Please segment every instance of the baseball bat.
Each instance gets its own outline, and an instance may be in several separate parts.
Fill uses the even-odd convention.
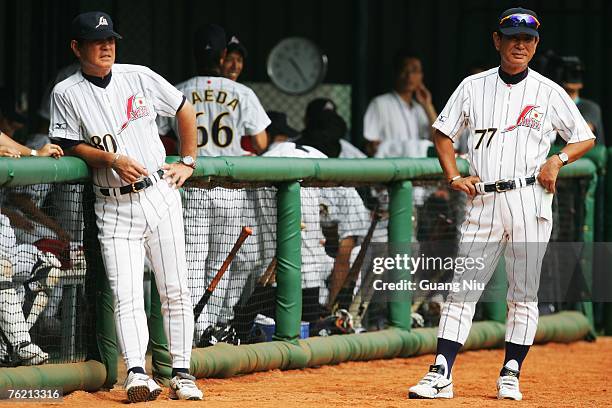
[[[380,219],[380,214],[378,210],[378,203],[373,211],[373,215],[372,220],[366,235],[363,240],[359,252],[339,290],[334,296],[330,297],[329,306],[333,313],[338,307],[338,296],[344,291],[350,290],[350,295],[352,298],[352,290],[356,281],[364,261],[366,253],[370,245],[373,234]]]
[[[194,320],[196,322],[219,282],[233,260],[236,254],[244,242],[252,233],[252,228],[244,226],[239,236],[231,250],[217,273],[198,302],[193,311],[194,315]]]
[[[274,283],[275,279],[276,270],[277,264],[277,260],[276,256],[272,258],[272,259],[263,275],[259,278],[258,282],[258,286],[268,286],[268,284],[270,284]]]

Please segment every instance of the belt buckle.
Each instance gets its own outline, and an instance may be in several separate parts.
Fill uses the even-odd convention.
[[[133,193],[137,193],[143,190],[147,187],[146,183],[143,182],[141,187],[140,188],[136,187],[137,184],[142,182],[137,182],[132,184],[132,191]]]
[[[499,193],[511,190],[514,187],[511,187],[510,182],[512,180],[499,180],[495,182],[495,191]]]

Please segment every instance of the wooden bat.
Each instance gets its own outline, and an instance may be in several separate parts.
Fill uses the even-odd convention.
[[[266,270],[258,280],[258,286],[262,286],[264,287],[272,284],[275,282],[275,278],[277,265],[277,258],[273,257]]]
[[[239,237],[217,273],[198,302],[193,311],[194,315],[194,321],[197,321],[206,304],[207,304],[216,287],[244,242],[252,233],[252,228],[244,226],[242,229]]]

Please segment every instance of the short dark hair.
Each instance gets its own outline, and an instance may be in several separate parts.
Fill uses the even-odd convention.
[[[207,50],[195,54],[196,64],[196,68],[199,75],[219,74],[221,69],[220,60],[224,50]]]
[[[330,157],[335,158],[339,156],[341,148],[340,143],[340,139],[344,137],[347,131],[347,126],[343,118],[333,111],[329,110],[324,110],[314,117],[308,124],[304,130],[300,141],[304,144],[315,148]]]
[[[404,61],[407,59],[416,59],[421,61],[420,55],[408,48],[402,48],[395,53],[392,62],[393,75],[396,77],[402,69],[404,65]]]

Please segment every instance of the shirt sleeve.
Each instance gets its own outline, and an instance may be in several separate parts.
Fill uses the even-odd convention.
[[[380,105],[378,100],[374,99],[369,105],[364,116],[364,139],[371,141],[381,141],[383,134],[383,129],[381,125],[384,118],[381,118]]]
[[[71,141],[83,141],[83,140],[80,130],[80,120],[72,104],[67,95],[58,93],[54,90],[51,96],[50,114],[49,137],[52,139],[67,139]]]
[[[322,204],[326,205],[328,209],[328,221],[337,223],[339,239],[344,239],[351,236],[362,237],[366,235],[369,224],[369,212],[365,207],[360,197],[354,188],[340,187],[335,188],[321,188],[321,195]]]
[[[265,111],[259,100],[254,92],[250,92],[249,95],[249,102],[247,105],[244,113],[245,117],[244,124],[246,135],[256,135],[263,131],[270,125],[271,121]]]
[[[157,114],[170,117],[175,116],[178,110],[183,104],[184,97],[183,93],[176,88],[161,76],[148,68],[144,76],[146,85],[153,103],[154,108]]]
[[[565,92],[555,89],[551,98],[551,123],[553,127],[557,132],[568,144],[575,143],[595,138],[588,125],[579,111],[577,106]]]
[[[15,255],[16,241],[13,228],[11,227],[9,219],[4,215],[0,213],[0,260],[8,261],[12,263]]]
[[[455,141],[457,140],[466,126],[469,118],[470,104],[471,103],[468,83],[465,79],[454,92],[432,126]]]

